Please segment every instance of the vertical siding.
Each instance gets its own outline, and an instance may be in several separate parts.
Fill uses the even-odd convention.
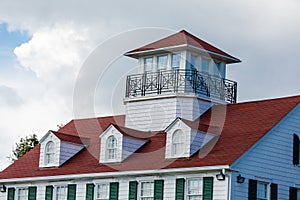
[[[288,199],[289,187],[300,187],[300,166],[295,166],[292,164],[293,152],[293,133],[300,135],[300,106],[298,105],[282,120],[271,130],[243,156],[232,165],[232,168],[240,170],[233,175],[236,176],[240,173],[242,176],[246,177],[245,183],[241,184],[236,183],[235,178],[232,182],[232,186],[234,189],[232,192],[233,199],[242,200],[247,199],[248,181],[249,179],[253,179],[278,184],[278,199]]]

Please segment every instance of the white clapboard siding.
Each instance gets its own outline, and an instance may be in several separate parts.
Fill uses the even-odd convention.
[[[203,172],[193,173],[183,174],[185,173],[178,174],[164,175],[162,174],[154,176],[132,176],[108,178],[98,179],[93,177],[81,179],[80,178],[72,180],[66,181],[58,181],[60,180],[48,182],[46,181],[30,182],[25,182],[21,184],[16,183],[12,185],[7,184],[6,186],[15,188],[33,186],[37,187],[37,199],[45,199],[45,189],[47,185],[51,185],[54,187],[53,192],[54,197],[56,195],[56,186],[66,186],[69,184],[76,184],[76,200],[85,200],[86,190],[86,183],[94,183],[95,185],[98,183],[102,183],[119,182],[119,199],[124,200],[128,199],[129,191],[129,181],[138,181],[138,190],[139,192],[140,183],[144,181],[164,180],[164,200],[174,200],[175,198],[176,178],[183,178],[187,179],[191,178],[214,177],[213,191],[213,200],[226,200],[228,193],[228,184],[229,178],[227,177],[225,181],[218,181],[215,176],[219,171],[213,171],[209,172]],[[0,199],[3,200],[7,199],[7,192],[5,193],[0,193]],[[94,192],[96,195],[96,186]]]
[[[237,184],[233,176],[232,186],[233,190],[232,191],[233,200],[243,200],[248,198],[248,180],[253,179],[278,184],[278,199],[288,199],[289,191],[289,187],[300,187],[300,179],[294,177],[300,177],[300,166],[294,166],[292,162],[293,152],[293,134],[300,136],[300,106],[298,105],[274,127],[259,141],[232,165],[232,169],[236,169],[240,172],[235,173],[235,177],[239,174],[247,178],[243,184]]]
[[[148,100],[132,101],[125,102],[126,107],[125,108],[126,117],[125,122],[125,127],[133,128],[138,130],[149,131],[149,130],[154,131],[163,130],[177,117],[179,117],[190,120],[194,120],[197,118],[209,108],[211,107],[211,103],[206,101],[201,100],[195,97],[196,96],[178,97],[173,95],[170,97],[155,98],[151,99],[150,96]]]

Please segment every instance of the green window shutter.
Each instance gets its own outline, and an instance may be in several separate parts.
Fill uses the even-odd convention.
[[[119,187],[119,183],[117,182],[111,182],[110,184],[109,199],[110,200],[118,200]]]
[[[37,187],[29,187],[28,190],[28,200],[36,200]]]
[[[255,180],[249,179],[248,192],[248,200],[256,200],[257,188],[257,181]]]
[[[181,178],[180,179],[176,179],[176,187],[175,200],[184,200],[184,194],[185,186],[184,188],[185,184],[185,179]]]
[[[128,199],[131,200],[137,200],[137,190],[138,182],[136,181],[130,181],[129,184],[129,195]]]
[[[88,184],[86,184],[86,200],[93,200],[94,198],[94,184],[90,183]]]
[[[271,185],[270,200],[277,200],[278,198],[278,185],[273,183]]]
[[[154,183],[154,200],[163,200],[163,196],[164,184],[164,180],[155,180]]]
[[[297,188],[291,187],[290,186],[289,193],[289,200],[297,200]]]
[[[15,188],[8,188],[7,200],[14,200],[15,192]]]
[[[299,139],[298,135],[294,134],[293,137],[293,164],[295,165],[299,165]]]
[[[213,198],[213,177],[204,177],[203,180],[203,200],[212,200]]]
[[[67,199],[68,200],[76,200],[76,185],[74,184],[70,184],[69,186],[68,184]]]
[[[53,186],[46,186],[45,200],[52,200],[53,196]]]

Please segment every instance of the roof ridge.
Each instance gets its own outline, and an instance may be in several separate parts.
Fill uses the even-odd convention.
[[[226,104],[230,106],[239,105],[246,104],[255,103],[266,102],[273,101],[277,101],[287,99],[300,98],[300,95],[295,95],[293,96],[287,96],[279,97],[275,97],[271,99],[262,99],[249,101],[234,103],[236,104]]]

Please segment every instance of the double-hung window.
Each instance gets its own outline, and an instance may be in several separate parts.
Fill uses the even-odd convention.
[[[56,200],[67,200],[67,195],[68,187],[66,186],[57,186],[56,189]]]
[[[96,200],[108,200],[109,198],[109,184],[107,183],[99,183],[101,184],[97,184],[96,189]]]
[[[140,194],[140,200],[153,200],[154,198],[154,182],[143,182],[141,183]]]
[[[173,133],[172,142],[172,155],[174,156],[178,156],[182,155],[185,151],[184,147],[185,142],[185,138],[184,134],[181,130],[177,130]]]
[[[202,72],[207,73],[209,73],[209,60],[204,58],[203,57],[201,65],[202,69]]]
[[[19,188],[18,191],[18,200],[28,200],[28,188]]]
[[[107,140],[106,147],[106,152],[107,160],[115,160],[117,157],[117,140],[114,136],[110,136]]]
[[[268,200],[268,183],[262,182],[257,182],[257,200]]]
[[[195,178],[191,179],[188,179],[187,182],[187,200],[202,200],[202,191],[203,179],[201,178]]]
[[[172,54],[171,59],[171,63],[172,69],[179,69],[180,65],[180,54]]]
[[[45,161],[46,165],[49,164],[53,164],[55,159],[55,146],[54,142],[51,141],[46,144],[45,153]]]
[[[144,61],[144,72],[147,73],[152,72],[153,64],[153,58],[151,57],[147,57],[149,58],[145,58]]]
[[[158,66],[156,67],[158,67],[158,71],[166,70],[167,66],[167,64],[168,56],[166,55],[161,55],[163,56],[158,56],[157,59]]]

